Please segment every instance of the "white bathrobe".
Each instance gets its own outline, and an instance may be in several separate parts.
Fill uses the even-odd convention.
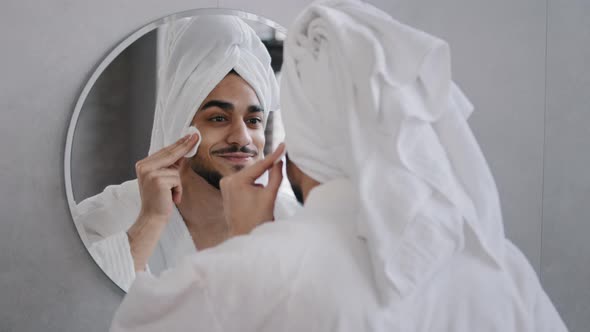
[[[483,331],[522,332],[565,331],[564,325],[540,286],[534,271],[525,258],[510,242],[506,241],[507,255],[503,269],[495,269],[482,259],[483,255],[474,234],[467,235],[465,249],[455,254],[445,266],[411,297],[387,309],[380,307],[378,294],[373,281],[371,262],[365,241],[357,236],[355,225],[359,207],[356,192],[349,180],[335,180],[312,189],[304,209],[287,221],[261,225],[249,235],[232,239],[211,250],[206,250],[185,259],[177,268],[164,272],[159,279],[147,273],[140,273],[114,318],[111,332],[152,331],[206,331],[275,332],[279,331],[308,332],[345,331],[441,331],[464,332]],[[387,330],[375,326],[374,316],[384,311],[392,323]]]
[[[130,250],[129,241],[127,231],[137,219],[141,206],[139,191],[137,180],[131,180],[118,185],[109,186],[101,193],[82,201],[77,207],[74,219],[81,224],[79,228],[85,230],[86,244],[90,254],[101,268],[122,290],[127,291],[135,278],[134,262]],[[196,253],[196,248],[193,240],[179,211],[175,208],[148,263],[147,270],[151,273],[157,274],[166,269],[174,267],[185,256]],[[275,218],[284,219],[294,214],[300,207],[286,182],[281,187],[275,205]]]
[[[230,240],[218,247],[195,254],[159,279],[146,274],[139,275],[115,316],[112,331],[429,331],[469,332],[478,331],[525,332],[566,331],[566,327],[539,283],[537,276],[521,252],[504,235],[498,194],[491,172],[466,120],[474,108],[451,79],[449,47],[444,41],[399,23],[382,11],[359,1],[328,0],[312,4],[299,15],[289,30],[285,44],[281,97],[289,159],[306,174],[322,184],[312,190],[301,213],[285,221],[261,226],[250,235]]]

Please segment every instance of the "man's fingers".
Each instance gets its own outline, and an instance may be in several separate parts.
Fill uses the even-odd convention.
[[[146,181],[150,181],[156,179],[160,177],[178,177],[179,179],[180,175],[179,170],[171,168],[162,168],[164,169],[160,169],[152,171],[144,175],[141,180]]]
[[[172,197],[174,204],[180,204],[182,197],[182,186],[179,171],[177,168],[165,168],[150,172],[146,177],[142,183],[145,183],[145,181],[151,182],[150,185],[158,187],[162,190],[171,190]]]
[[[251,166],[243,170],[242,174],[250,180],[253,181],[260,177],[263,173],[273,166],[282,156],[285,150],[285,147],[284,143],[280,143],[276,150],[264,158],[264,159],[257,162]]]
[[[171,190],[175,187],[180,186],[181,186],[181,182],[179,177],[175,176],[162,176],[154,179],[152,181],[154,185],[162,189]]]
[[[176,204],[180,204],[182,199],[182,185],[179,185],[172,188],[172,190],[173,202]]]
[[[198,141],[200,138],[198,134],[194,134],[180,140],[180,144],[174,144],[170,146],[166,147],[158,152],[159,156],[153,156],[156,157],[151,160],[151,166],[157,169],[171,166],[189,152]]]
[[[187,162],[187,158],[180,158],[172,165],[168,168],[176,169],[178,170],[183,168],[183,167]]]
[[[180,176],[178,170],[172,169],[160,169],[151,172],[147,174],[140,179],[140,184],[147,188],[152,188],[156,187],[162,189],[167,189],[169,190],[176,186],[179,186],[181,181]]]
[[[157,158],[161,157],[161,155],[166,153],[165,150],[168,149],[173,149],[184,144],[189,139],[190,135],[185,135],[172,144],[159,150],[153,154],[149,156],[146,160]]]
[[[278,191],[282,181],[283,177],[282,170],[283,163],[284,162],[280,161],[278,163],[274,164],[270,171],[268,185],[267,187],[275,196]]]
[[[136,164],[136,171],[139,173],[167,167],[171,166],[189,152],[200,139],[199,134],[195,134],[183,137],[173,144],[164,148]]]

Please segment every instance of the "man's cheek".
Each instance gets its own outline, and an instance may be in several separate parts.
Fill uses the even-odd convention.
[[[203,140],[202,144],[203,144],[207,147],[208,151],[218,149],[221,147],[224,147],[225,140],[225,136],[223,131],[221,130],[207,130],[206,132],[200,131],[203,135]]]
[[[262,134],[258,133],[257,134],[252,136],[254,145],[256,146],[259,151],[259,155],[261,153],[264,147],[265,143],[265,137],[264,132],[260,133]]]

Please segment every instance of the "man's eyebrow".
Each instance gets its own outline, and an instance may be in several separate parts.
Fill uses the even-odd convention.
[[[211,100],[203,105],[200,110],[202,111],[208,108],[215,107],[217,107],[225,111],[233,111],[235,106],[231,103],[219,100]],[[248,113],[264,113],[264,112],[263,108],[257,105],[252,105],[247,108]]]
[[[219,100],[211,100],[203,105],[200,110],[202,111],[208,108],[213,107],[217,107],[225,111],[233,111],[235,106],[231,103]]]
[[[252,105],[248,107],[248,113],[258,113],[256,112],[264,113],[264,111],[262,107],[256,105]]]

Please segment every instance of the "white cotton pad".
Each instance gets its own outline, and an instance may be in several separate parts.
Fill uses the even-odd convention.
[[[181,136],[182,137],[189,135],[198,134],[199,138],[199,139],[192,149],[183,157],[187,158],[190,158],[194,156],[197,152],[199,147],[202,140],[202,137],[200,132],[196,127],[192,126],[190,126],[184,130]]]

